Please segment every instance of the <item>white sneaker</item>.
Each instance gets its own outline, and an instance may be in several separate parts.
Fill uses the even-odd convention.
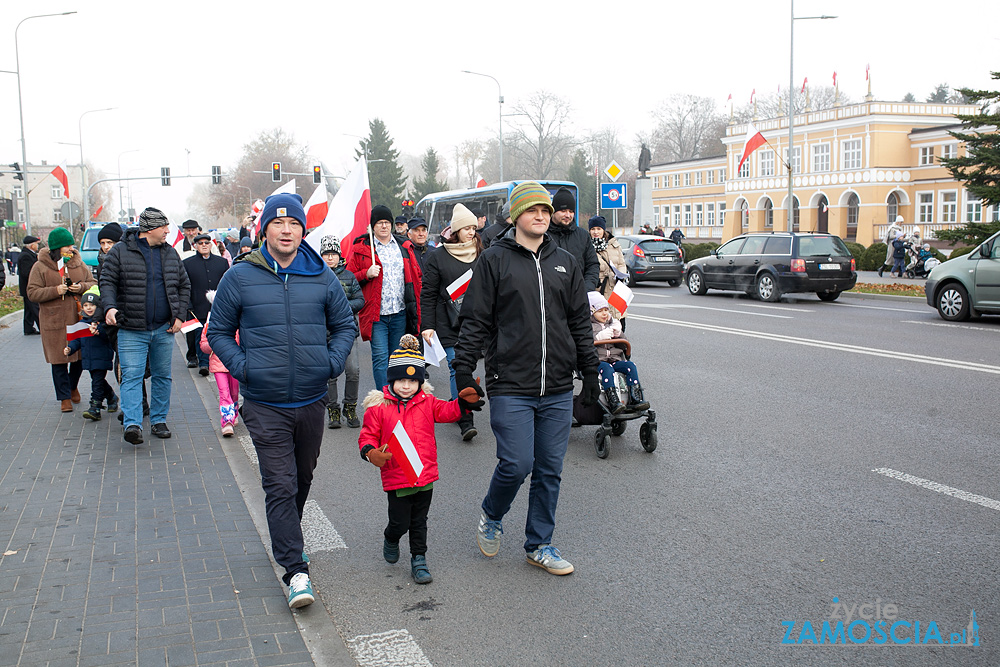
[[[309,575],[305,573],[297,573],[290,579],[289,588],[288,605],[290,609],[300,608],[312,604],[315,600],[310,580]]]

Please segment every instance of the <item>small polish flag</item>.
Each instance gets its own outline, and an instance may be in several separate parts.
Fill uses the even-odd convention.
[[[326,218],[328,211],[327,191],[324,184],[319,184],[305,205],[306,221],[306,229],[311,230],[321,225]]]
[[[69,198],[68,185],[68,168],[65,163],[63,163],[55,167],[50,173],[62,184],[64,191],[64,197]]]
[[[78,339],[92,336],[89,323],[80,321],[72,325],[67,325],[66,329],[67,333],[67,342]]]
[[[65,264],[64,260],[61,256],[57,262],[57,269],[59,274],[61,278],[65,278]]]
[[[389,438],[387,445],[393,455],[393,459],[402,469],[411,485],[416,485],[424,466],[415,447],[400,421],[398,421]]]
[[[753,104],[755,100],[755,87],[752,91],[750,99],[750,103]]]
[[[487,186],[487,183],[485,179],[481,178],[477,181],[476,186],[476,188],[482,188]]]
[[[805,93],[806,86],[808,79],[806,76],[803,81],[802,87],[800,92],[803,93]]]
[[[182,324],[180,331],[185,334],[195,330],[203,326],[201,322],[196,318],[192,318]]]
[[[445,288],[453,301],[454,301],[462,297],[465,293],[471,280],[473,272],[472,269],[469,269]]]
[[[732,100],[732,96],[731,92],[728,96],[727,101],[728,102]]]
[[[92,215],[91,217],[92,219],[97,217],[103,210],[103,205],[101,205]]]
[[[608,303],[616,309],[623,316],[635,295],[625,282],[619,281],[615,286],[611,294],[608,299]]]
[[[748,123],[748,128],[745,140],[744,148],[741,159],[738,166],[737,171],[738,173],[744,162],[754,150],[765,143],[765,139],[758,129],[752,123]]]

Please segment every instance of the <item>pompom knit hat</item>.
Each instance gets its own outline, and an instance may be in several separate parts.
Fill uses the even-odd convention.
[[[330,253],[335,253],[339,255],[341,254],[341,248],[339,240],[336,235],[328,235],[322,237],[320,240],[320,254],[322,255]]]
[[[539,204],[545,205],[549,209],[550,213],[554,212],[551,198],[547,190],[540,184],[534,181],[526,181],[518,184],[512,191],[509,202],[512,223],[516,221],[523,212],[532,207]]]
[[[404,379],[412,379],[422,383],[425,378],[425,362],[420,350],[419,342],[416,337],[411,334],[405,334],[400,340],[399,348],[390,355],[386,372],[387,382],[390,386],[395,380]]]

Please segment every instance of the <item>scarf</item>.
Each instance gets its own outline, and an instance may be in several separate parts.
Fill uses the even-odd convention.
[[[456,259],[464,263],[472,263],[476,258],[476,254],[475,237],[469,241],[462,243],[444,243],[443,245],[447,252]]]
[[[605,251],[608,247],[608,243],[606,239],[602,238],[598,239],[592,238],[592,241],[596,252],[601,253]]]

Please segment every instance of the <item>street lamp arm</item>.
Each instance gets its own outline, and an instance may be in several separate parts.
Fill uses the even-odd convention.
[[[498,87],[499,109],[499,133],[498,137],[499,145],[499,176],[501,183],[503,180],[503,136],[502,132],[503,126],[503,115],[502,106],[504,102],[501,85],[497,79],[491,75],[483,73],[466,70],[460,70],[464,73],[480,76],[492,79]]]

